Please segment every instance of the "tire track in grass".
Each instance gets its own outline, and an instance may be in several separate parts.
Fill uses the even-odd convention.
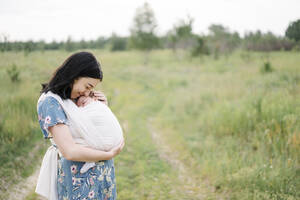
[[[21,182],[18,184],[13,188],[9,197],[8,200],[25,200],[27,196],[33,193],[35,193],[35,188],[37,181],[40,169],[39,170],[39,166],[38,166],[34,173],[31,176],[27,177],[25,181]],[[47,200],[41,196],[37,195],[36,196],[35,200]]]
[[[7,200],[22,200],[26,199],[27,196],[33,193],[34,193],[36,185],[40,170],[40,164],[42,160],[40,159],[32,175],[24,179],[20,178],[19,182],[15,185],[12,188],[11,186],[8,192],[7,190]],[[31,160],[33,159],[33,155],[36,155],[37,153],[45,144],[36,144],[36,145],[32,151],[28,159]],[[34,199],[38,200],[46,200],[46,199],[42,197],[37,195],[37,198]]]
[[[163,137],[161,137],[160,133],[154,129],[153,124],[153,119],[148,117],[147,125],[152,137],[154,143],[157,147],[157,151],[161,159],[166,161],[174,168],[178,171],[178,178],[181,183],[180,189],[182,187],[183,192],[195,200],[213,199],[222,200],[227,198],[215,193],[215,189],[210,183],[208,179],[200,179],[202,180],[197,179],[191,168],[181,160],[179,158],[179,154],[176,150],[171,148],[171,147]]]

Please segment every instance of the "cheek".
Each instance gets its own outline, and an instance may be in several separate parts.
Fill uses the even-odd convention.
[[[75,92],[82,92],[83,90],[83,88],[79,86],[76,86],[74,89]]]
[[[74,94],[78,92],[77,88],[75,87],[73,87],[72,92],[73,94],[74,92]]]

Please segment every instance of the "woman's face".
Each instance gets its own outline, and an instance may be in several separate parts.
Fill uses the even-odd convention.
[[[71,93],[71,99],[74,99],[80,96],[89,96],[90,93],[92,89],[94,89],[96,86],[100,81],[100,79],[93,78],[87,77],[79,77],[79,78],[74,80],[73,87]]]

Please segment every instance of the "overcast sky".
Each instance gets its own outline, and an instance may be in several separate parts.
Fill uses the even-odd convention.
[[[87,39],[95,39],[100,36],[109,36],[113,32],[123,36],[128,36],[130,27],[132,23],[136,8],[142,6],[145,0],[73,0],[0,0],[0,34],[5,34],[9,36],[9,40],[27,40],[31,39],[35,41],[42,39],[49,41],[55,40],[59,41],[64,40],[70,35],[74,40]],[[158,23],[157,33],[160,35],[165,34],[178,20],[186,18],[188,14],[195,19],[193,29],[195,33],[207,33],[209,24],[221,24],[233,31],[237,31],[243,36],[246,31],[254,31],[259,29],[264,32],[271,31],[277,35],[284,35],[285,30],[290,22],[295,20],[300,19],[300,0],[192,0],[148,0],[148,2],[153,9]]]

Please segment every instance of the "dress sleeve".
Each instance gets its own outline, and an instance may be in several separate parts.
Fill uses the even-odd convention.
[[[46,97],[43,101],[39,102],[37,110],[38,114],[38,118],[41,129],[44,136],[44,139],[48,139],[52,138],[51,132],[49,132],[48,128],[55,125],[59,123],[64,123],[62,124],[70,125],[69,121],[62,107],[58,101],[53,97],[49,96],[50,97]]]

